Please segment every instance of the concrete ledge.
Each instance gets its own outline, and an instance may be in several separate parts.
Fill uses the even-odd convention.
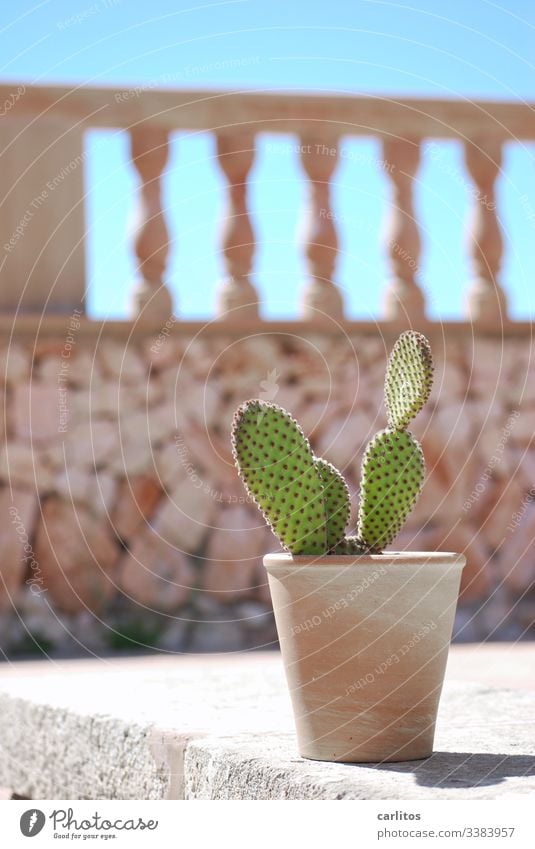
[[[317,763],[301,759],[296,752],[291,712],[279,656],[273,653],[209,657],[182,657],[16,664],[3,667],[0,688],[0,785],[11,787],[20,797],[59,799],[181,799],[484,799],[527,795],[535,791],[535,693],[526,688],[524,669],[535,668],[532,646],[453,648],[437,729],[435,753],[429,760],[412,763],[358,766]],[[459,680],[480,669],[479,682]],[[496,686],[487,683],[494,669]],[[508,670],[508,687],[500,680]]]

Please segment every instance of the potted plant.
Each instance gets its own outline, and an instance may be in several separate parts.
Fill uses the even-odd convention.
[[[464,557],[455,553],[383,551],[396,536],[420,493],[424,477],[424,461],[421,447],[407,427],[429,397],[434,369],[429,344],[423,335],[411,331],[401,334],[389,356],[385,379],[385,398],[388,426],[371,439],[363,455],[357,534],[344,536],[350,513],[349,490],[341,474],[333,465],[315,456],[299,425],[288,412],[272,403],[251,399],[236,410],[232,430],[233,451],[242,481],[280,541],[284,552],[265,555],[264,562],[268,575],[280,645],[294,711],[300,754],[306,758],[344,762],[404,761],[425,758],[432,753],[435,723],[447,658]]]

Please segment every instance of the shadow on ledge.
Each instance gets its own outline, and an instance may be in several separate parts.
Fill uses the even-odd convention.
[[[376,770],[408,773],[413,773],[418,784],[427,787],[436,787],[461,788],[493,785],[502,783],[506,779],[512,777],[526,777],[535,776],[535,756],[527,755],[513,755],[486,753],[458,753],[437,751],[426,760],[415,762],[385,763],[375,766]]]

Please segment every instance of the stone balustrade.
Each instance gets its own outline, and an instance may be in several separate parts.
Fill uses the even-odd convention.
[[[467,293],[467,315],[472,321],[487,325],[507,319],[506,297],[499,279],[502,246],[494,191],[504,144],[535,139],[535,110],[528,104],[252,92],[184,91],[46,86],[19,86],[20,96],[13,97],[14,84],[0,85],[0,102],[10,102],[10,110],[2,118],[2,153],[0,221],[5,257],[0,269],[0,311],[63,313],[83,306],[85,299],[83,181],[84,164],[83,131],[93,128],[120,128],[131,135],[131,160],[139,181],[137,225],[131,246],[137,260],[138,276],[132,291],[132,314],[162,322],[172,313],[171,297],[165,285],[169,237],[161,201],[162,177],[167,160],[170,133],[177,131],[207,132],[215,135],[217,159],[226,182],[228,202],[219,245],[226,277],[217,297],[217,316],[245,320],[258,315],[258,299],[252,279],[254,268],[254,225],[248,208],[247,181],[254,160],[255,136],[264,132],[294,134],[301,142],[301,164],[309,190],[305,219],[304,250],[308,266],[308,280],[302,299],[302,315],[309,320],[344,316],[343,298],[335,283],[338,240],[336,214],[331,214],[330,185],[336,168],[339,143],[343,138],[373,136],[382,143],[386,174],[392,189],[384,247],[390,261],[390,277],[384,297],[384,318],[409,322],[420,321],[425,313],[425,298],[415,279],[421,240],[414,207],[422,141],[456,139],[464,144],[467,175],[474,187],[474,205],[467,232],[474,274]],[[45,215],[36,213],[53,193]],[[14,250],[23,235],[24,250]]]
[[[400,329],[413,326],[429,335],[438,367],[431,403],[414,423],[429,465],[424,494],[395,545],[399,548],[459,550],[467,555],[457,626],[457,639],[532,637],[535,614],[535,449],[533,438],[535,372],[531,324],[507,321],[506,297],[499,280],[502,247],[494,193],[504,142],[535,139],[535,113],[528,105],[256,93],[146,91],[132,96],[123,90],[29,86],[3,118],[0,223],[5,256],[0,271],[0,332],[0,383],[3,399],[0,477],[0,648],[4,653],[45,651],[89,653],[154,646],[164,651],[214,651],[269,646],[276,639],[261,556],[277,545],[239,484],[230,453],[229,428],[234,408],[251,396],[278,402],[299,418],[317,451],[345,471],[356,504],[362,452],[369,437],[384,425],[382,398],[385,357]],[[204,324],[177,320],[166,282],[169,237],[161,191],[172,131],[191,130],[215,134],[217,160],[226,184],[227,204],[219,247],[226,276],[217,293],[217,321]],[[130,133],[132,165],[138,178],[137,216],[132,235],[137,272],[132,291],[133,321],[103,323],[85,318],[83,179],[83,131],[90,128],[120,128]],[[246,190],[259,132],[293,133],[300,141],[300,162],[307,187],[302,244],[308,266],[300,322],[262,322],[254,280],[255,236]],[[423,139],[453,139],[465,143],[467,177],[473,181],[475,198],[468,234],[474,273],[467,297],[469,322],[429,323],[425,317],[425,297],[415,277],[422,237],[414,212]],[[336,286],[337,218],[331,195],[342,137],[369,135],[380,138],[392,195],[384,241],[392,268],[384,299],[385,318],[377,323],[346,321],[342,293]],[[52,193],[45,215],[36,214]]]

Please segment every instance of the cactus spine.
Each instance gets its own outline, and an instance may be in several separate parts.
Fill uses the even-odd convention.
[[[315,456],[302,430],[290,414],[275,404],[256,399],[243,403],[235,413],[232,429],[232,444],[235,461],[246,488],[285,548],[293,554],[323,555],[328,553],[354,555],[379,552],[393,540],[413,507],[422,487],[425,466],[421,447],[407,427],[429,397],[432,383],[433,363],[429,344],[422,334],[409,331],[399,337],[390,355],[385,375],[385,397],[388,427],[374,436],[367,446],[363,458],[357,535],[345,536],[350,510],[349,491],[342,475],[332,464]]]

